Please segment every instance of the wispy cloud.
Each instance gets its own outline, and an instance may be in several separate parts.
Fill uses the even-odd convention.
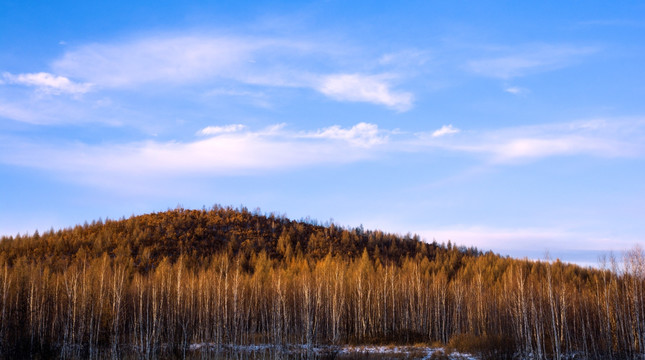
[[[584,155],[604,158],[642,156],[645,152],[645,146],[642,142],[645,138],[645,121],[637,119],[635,120],[618,120],[608,121],[598,120],[506,128],[476,132],[472,131],[465,134],[448,139],[437,138],[434,132],[430,134],[420,134],[421,144],[428,147],[460,152],[476,154],[487,158],[491,163],[504,164],[521,163],[548,157],[559,156]]]
[[[41,121],[43,120],[38,118],[40,117],[32,111],[26,108],[18,106],[14,104],[0,102],[0,118],[6,118],[23,122],[30,123],[37,123],[39,119]]]
[[[617,150],[615,144],[610,144],[604,139],[594,139],[582,136],[568,135],[570,136],[545,136],[542,138],[518,138],[510,139],[505,142],[498,145],[486,145],[482,148],[494,154],[496,162],[509,162],[519,160],[534,159],[560,155],[591,154],[602,156],[609,156],[616,155]]]
[[[75,78],[106,88],[129,88],[151,84],[164,84],[168,86],[187,86],[191,84],[214,84],[224,80],[260,86],[303,88],[310,88],[338,101],[365,102],[384,106],[400,111],[408,110],[412,106],[413,96],[409,92],[393,90],[389,81],[394,75],[379,73],[356,73],[343,71],[345,66],[334,60],[338,57],[338,49],[331,50],[319,43],[278,38],[260,37],[201,35],[187,35],[144,37],[118,43],[91,44],[70,50],[52,64],[56,73]],[[322,59],[328,59],[325,66],[319,66]]]
[[[75,143],[64,146],[45,145],[5,140],[0,147],[0,162],[41,169],[54,172],[78,181],[101,185],[120,184],[116,179],[135,178],[141,181],[157,176],[182,178],[186,176],[203,175],[219,176],[249,174],[291,168],[350,163],[369,158],[374,154],[369,150],[386,142],[386,137],[381,136],[376,125],[361,123],[348,129],[337,126],[310,132],[288,131],[282,123],[255,131],[247,130],[238,124],[201,129],[209,138],[185,142],[170,141],[166,142],[150,141],[121,144],[88,145]]]
[[[0,142],[0,162],[50,171],[75,180],[101,184],[114,184],[126,177],[146,180],[150,177],[221,176],[261,173],[335,164],[348,164],[399,152],[434,153],[440,151],[461,153],[482,158],[486,165],[513,165],[550,157],[578,155],[610,158],[645,156],[645,120],[639,119],[613,120],[597,120],[483,131],[471,131],[455,133],[455,128],[448,126],[433,132],[417,134],[381,129],[375,124],[362,122],[350,127],[334,126],[308,131],[289,130],[285,124],[277,124],[254,131],[240,124],[206,127],[196,133],[203,137],[190,141],[150,141],[114,144],[67,144],[51,145],[6,139]],[[438,132],[455,136],[433,136]]]
[[[528,93],[530,91],[527,89],[515,86],[511,86],[504,89],[505,92],[515,95],[523,95]]]
[[[627,134],[622,131],[620,124],[607,124],[601,128],[591,128],[587,126],[589,122],[576,122],[563,125],[562,124],[522,127],[485,135],[480,150],[488,152],[493,156],[493,161],[503,163],[517,162],[555,156],[586,155],[609,158],[616,157],[629,157],[642,155],[645,148],[640,142],[643,138],[642,126],[639,133]]]
[[[439,129],[435,131],[432,133],[432,137],[439,137],[452,134],[456,134],[456,133],[460,132],[460,129],[454,127],[450,124],[451,125],[444,125]]]
[[[313,132],[303,133],[300,137],[307,138],[328,139],[345,141],[351,144],[362,147],[370,147],[376,145],[383,144],[388,141],[388,137],[379,130],[377,125],[362,122],[348,129],[345,129],[337,125]]]
[[[69,51],[53,63],[53,68],[59,73],[84,79],[103,87],[123,87],[155,82],[170,83],[202,81],[207,78],[224,75],[240,64],[251,60],[254,52],[266,45],[262,42],[221,37],[187,36],[169,36],[165,37],[147,37],[119,43],[105,44],[89,44]]]
[[[425,65],[432,57],[430,52],[425,50],[413,49],[402,50],[402,51],[386,53],[379,58],[378,62],[382,65],[401,67],[401,66],[410,67],[417,67]]]
[[[240,124],[230,124],[232,125],[220,126],[209,126],[200,130],[197,134],[204,136],[217,135],[221,134],[228,133],[238,132],[245,129],[247,126]]]
[[[35,73],[13,74],[4,72],[3,77],[6,84],[15,84],[35,87],[43,92],[51,94],[59,94],[63,93],[74,94],[83,94],[91,90],[92,85],[89,83],[80,83],[74,82],[63,76],[59,76],[44,72]]]
[[[524,76],[529,74],[553,70],[568,66],[586,56],[590,55],[599,51],[597,47],[564,45],[550,45],[539,44],[522,46],[520,49],[513,48],[505,49],[499,52],[502,54],[496,54],[478,59],[469,61],[466,66],[469,71],[484,76],[505,79],[509,79]]]
[[[365,102],[383,105],[399,111],[404,111],[409,110],[412,105],[413,99],[413,95],[408,92],[393,91],[390,85],[383,76],[375,76],[356,74],[336,74],[323,77],[318,87],[320,92],[334,99],[341,101],[346,101]]]
[[[53,60],[46,71],[13,74],[6,72],[0,75],[0,117],[33,124],[61,124],[84,123],[123,124],[142,128],[146,131],[168,125],[164,116],[172,117],[130,95],[133,91],[166,103],[187,100],[181,97],[188,93],[201,101],[197,106],[212,102],[213,97],[234,97],[236,102],[272,109],[276,103],[272,97],[277,87],[317,92],[336,101],[369,103],[397,111],[406,111],[413,106],[413,95],[409,92],[393,88],[392,81],[402,78],[395,72],[386,72],[387,68],[396,70],[396,64],[404,57],[418,56],[413,54],[398,55],[376,70],[362,67],[362,63],[347,61],[348,57],[356,57],[355,50],[309,38],[305,40],[283,37],[237,35],[229,33],[224,35],[215,31],[167,33],[159,35],[143,35],[122,40],[65,47],[61,56]],[[71,96],[33,96],[32,88],[38,94]],[[109,108],[103,106],[107,102],[112,103]]]
[[[41,96],[31,97],[27,95],[22,98],[14,99],[18,96],[10,93],[8,101],[0,97],[0,118],[4,118],[36,125],[45,125],[93,122],[107,124],[111,122],[103,117],[93,117],[88,114],[88,109],[78,105],[77,99],[63,99],[53,98],[49,96]],[[96,108],[100,107],[96,104],[90,104]]]

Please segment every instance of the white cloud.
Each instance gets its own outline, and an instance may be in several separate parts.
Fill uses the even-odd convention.
[[[2,142],[0,154],[0,162],[42,169],[62,174],[78,181],[107,186],[122,184],[125,178],[142,182],[151,177],[181,177],[197,175],[223,176],[245,174],[301,167],[350,163],[369,158],[374,155],[367,148],[383,141],[375,125],[362,123],[347,130],[337,126],[308,133],[287,131],[282,123],[256,131],[245,130],[238,125],[219,127],[205,139],[188,142],[169,141],[165,142],[150,141],[122,144],[87,145],[78,143],[60,147],[30,143]]]
[[[480,150],[490,153],[493,157],[493,162],[508,163],[555,156],[585,155],[589,156],[610,158],[615,157],[631,157],[643,155],[645,148],[642,144],[643,136],[643,123],[639,121],[633,122],[628,121],[624,122],[616,121],[610,126],[601,127],[598,122],[583,122],[512,128],[486,134],[482,139]],[[632,133],[624,132],[627,127],[635,127]]]
[[[510,139],[503,143],[496,146],[491,146],[489,150],[496,155],[496,161],[505,162],[519,159],[540,158],[558,155],[588,154],[603,155],[610,155],[614,147],[603,139],[593,139],[580,136],[554,136],[556,137],[534,138],[520,138]]]
[[[376,124],[360,123],[348,128],[335,126],[309,131],[290,131],[281,123],[253,132],[239,124],[205,128],[197,133],[208,137],[192,141],[150,141],[120,144],[87,145],[83,144],[51,145],[0,140],[0,162],[10,164],[47,170],[80,181],[103,184],[120,184],[126,179],[136,178],[141,181],[157,176],[175,178],[194,175],[215,176],[249,174],[331,164],[353,163],[390,153],[402,152],[433,153],[438,150],[464,153],[482,157],[490,164],[514,164],[549,157],[575,155],[603,157],[645,156],[644,134],[645,121],[639,119],[617,120],[609,121],[598,120],[503,129],[484,132],[470,131],[459,137],[440,136],[435,138],[432,133],[412,135],[404,132],[379,129]]]
[[[211,83],[223,80],[230,80],[244,84],[277,87],[310,88],[339,101],[366,102],[385,106],[403,112],[412,107],[412,93],[392,90],[386,80],[392,76],[368,74],[360,75],[328,70],[320,71],[319,63],[328,59],[325,69],[333,69],[342,53],[336,48],[317,43],[261,37],[199,35],[188,35],[144,37],[120,43],[106,44],[89,44],[66,52],[63,57],[53,63],[53,69],[58,73],[91,82],[97,86],[113,88],[134,87],[154,83],[184,86],[197,83]]]
[[[85,111],[70,100],[66,99],[62,101],[57,99],[39,97],[31,98],[27,97],[25,100],[21,99],[10,102],[5,102],[0,99],[0,117],[31,124],[44,125],[67,123],[79,123],[89,121]],[[108,123],[107,121],[101,120],[95,118],[91,121],[97,122]]]
[[[225,133],[231,133],[240,131],[245,129],[247,126],[240,124],[230,124],[232,125],[220,126],[209,126],[200,130],[197,134],[205,136],[212,135],[217,135]]]
[[[517,127],[475,132],[471,131],[466,135],[451,139],[439,139],[433,134],[420,134],[421,146],[483,155],[494,163],[504,164],[519,163],[537,159],[558,156],[583,155],[608,158],[615,157],[627,157],[642,156],[645,152],[644,137],[645,121],[637,119],[635,120],[614,120],[611,124],[602,120],[580,121],[565,123]]]
[[[513,86],[512,87],[508,87],[503,90],[506,92],[515,95],[520,95],[525,94],[529,91],[527,89],[519,87]]]
[[[385,80],[383,76],[352,74],[336,74],[322,77],[318,89],[322,93],[334,99],[341,101],[347,101],[366,102],[383,105],[401,111],[405,111],[411,108],[413,100],[413,95],[408,92],[396,92],[390,89],[390,85]]]
[[[608,126],[608,122],[604,119],[593,119],[591,120],[579,121],[570,123],[570,129],[591,130],[599,130]]]
[[[313,132],[300,135],[304,138],[310,138],[329,139],[346,141],[351,144],[363,147],[368,147],[383,144],[388,141],[388,137],[380,132],[377,125],[362,122],[348,129],[344,129],[337,125]]]
[[[467,63],[466,68],[470,71],[484,76],[505,79],[509,79],[524,76],[531,73],[547,71],[558,69],[569,65],[583,57],[597,52],[598,48],[563,45],[530,45],[524,47],[518,51],[514,49],[507,50],[505,54],[471,61]]]
[[[197,36],[169,36],[165,37],[151,37],[136,39],[128,42],[111,44],[89,44],[67,52],[62,58],[54,62],[53,67],[57,72],[81,78],[104,87],[118,87],[131,86],[153,82],[171,83],[198,82],[216,76],[225,76],[252,58],[255,51],[269,45],[267,42],[249,39]]]
[[[33,123],[37,121],[38,116],[34,112],[24,108],[16,106],[13,104],[4,103],[0,102],[0,117],[2,117],[29,123]]]
[[[92,85],[88,83],[76,83],[63,76],[59,76],[44,72],[37,73],[27,73],[14,75],[9,73],[4,73],[3,76],[7,83],[16,84],[35,87],[44,92],[52,94],[59,94],[63,93],[76,94],[83,94],[91,90]]]
[[[461,129],[455,128],[450,124],[451,125],[444,125],[439,129],[435,131],[432,133],[432,137],[439,137],[447,135],[459,133]]]

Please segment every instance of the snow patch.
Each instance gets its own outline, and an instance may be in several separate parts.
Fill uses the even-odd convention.
[[[300,354],[304,355],[325,356],[332,354],[339,356],[349,356],[359,354],[367,355],[371,354],[383,356],[390,356],[398,358],[419,359],[430,360],[434,354],[445,356],[451,360],[479,360],[476,357],[470,354],[455,352],[448,352],[443,348],[416,346],[403,346],[355,345],[343,345],[345,346],[329,345],[288,344],[286,345],[264,344],[240,345],[221,344],[211,343],[194,343],[189,346],[189,351],[216,351],[224,353],[253,353],[273,351],[285,354],[296,355]]]

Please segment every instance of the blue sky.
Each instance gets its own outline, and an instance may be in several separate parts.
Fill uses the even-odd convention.
[[[645,241],[645,229],[645,4],[637,2],[456,2],[448,1],[390,2],[359,1],[283,2],[136,2],[31,2],[2,0],[0,8],[0,234],[8,235],[68,227],[98,218],[116,218],[177,207],[200,208],[217,204],[258,208],[297,219],[305,217],[397,233],[417,233],[427,240],[448,241],[519,257],[542,258],[548,249],[552,257],[582,264],[595,264],[600,253],[619,252]]]

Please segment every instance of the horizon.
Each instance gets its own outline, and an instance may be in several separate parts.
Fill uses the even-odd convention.
[[[553,259],[592,267],[603,254],[620,253],[645,243],[645,86],[645,4],[566,3],[546,4],[535,1],[513,4],[482,2],[463,4],[415,1],[403,4],[357,1],[348,6],[338,1],[231,3],[224,4],[114,1],[107,4],[38,1],[27,3],[6,1],[0,7],[0,101],[0,237],[66,228],[101,218],[115,219],[170,209],[176,205],[196,209],[219,203],[284,214],[291,219],[331,219],[341,225],[400,234],[413,233],[428,241],[447,242],[516,258],[542,259],[548,250]]]

